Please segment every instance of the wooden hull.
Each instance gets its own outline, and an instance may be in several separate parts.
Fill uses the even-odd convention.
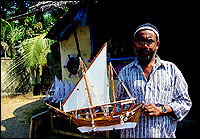
[[[104,116],[102,112],[96,113],[97,114],[95,115],[93,121],[91,117],[88,119],[85,118],[86,114],[83,115],[85,116],[81,116],[78,118],[73,112],[71,113],[66,113],[48,104],[47,105],[55,109],[64,114],[66,118],[72,120],[72,121],[80,131],[84,133],[84,132],[99,131],[115,130],[119,129],[130,128],[134,128],[136,125],[141,113],[139,109],[141,108],[143,104],[142,103],[136,104],[134,107],[133,103],[129,106],[131,107],[127,110],[114,113],[112,111],[108,116]]]
[[[135,106],[126,111],[121,112],[117,112],[114,116],[112,112],[109,116],[105,117],[105,116],[96,116],[94,119],[94,127],[92,124],[92,120],[91,118],[89,119],[72,117],[72,119],[71,119],[73,122],[81,132],[101,131],[105,131],[110,130],[128,128],[135,128],[136,125],[141,113],[139,109],[132,111],[134,108],[138,106],[138,105]],[[96,114],[98,115],[98,113]]]

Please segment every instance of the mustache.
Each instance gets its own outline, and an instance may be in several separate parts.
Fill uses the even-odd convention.
[[[141,54],[145,52],[151,54],[153,52],[149,49],[141,48],[143,49],[140,49],[139,53]]]

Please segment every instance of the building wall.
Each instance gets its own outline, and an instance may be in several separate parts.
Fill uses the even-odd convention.
[[[17,77],[15,81],[6,88],[6,87],[8,83],[8,78],[6,81],[6,73],[9,67],[12,62],[12,59],[8,57],[7,58],[1,57],[1,96],[5,96],[12,95],[22,94],[26,93],[31,90],[31,85],[29,80],[24,80],[24,75],[26,74],[19,76],[21,77]],[[22,82],[25,84],[21,84],[22,79],[23,81],[24,81],[26,82]]]
[[[70,79],[76,84],[76,83],[78,80],[78,78],[69,78],[66,73],[65,69],[63,67],[66,60],[69,54],[78,54],[78,53],[75,40],[74,33],[72,32],[68,40],[60,41],[60,45],[61,61],[62,79],[63,82],[65,78],[69,83]],[[90,30],[89,26],[78,26],[76,29],[78,39],[81,55],[83,59],[84,63],[85,61],[86,66],[89,66],[90,63],[87,61],[90,59],[91,53],[91,47],[90,34]]]
[[[11,86],[6,90],[5,89],[4,83],[6,71],[7,71],[8,67],[12,61],[9,57],[7,58],[1,58],[1,95],[5,95],[6,93],[15,92],[15,87]]]
[[[65,69],[63,67],[66,60],[69,54],[78,54],[77,47],[76,49],[76,44],[73,32],[72,32],[68,40],[60,41],[60,45],[61,61],[62,79],[63,83],[65,78],[68,82],[71,80],[76,84],[78,80],[78,78],[77,77],[73,77],[69,78],[66,73]],[[86,66],[88,67],[90,64],[91,63],[87,61],[91,58],[91,48],[90,31],[90,27],[88,26],[78,26],[76,30],[78,38],[81,55]],[[117,85],[118,79],[114,80],[115,88],[115,92],[117,88]],[[113,100],[111,86],[110,89],[110,97],[111,101]]]

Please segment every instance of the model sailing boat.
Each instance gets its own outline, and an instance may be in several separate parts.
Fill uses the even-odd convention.
[[[56,108],[46,103],[49,106],[53,108],[66,115],[66,117],[73,121],[73,122],[81,132],[102,131],[112,130],[114,129],[133,128],[135,127],[140,115],[139,109],[144,105],[141,103],[134,105],[136,98],[133,98],[123,82],[119,79],[121,82],[130,98],[124,100],[116,101],[115,96],[113,76],[113,68],[110,62],[109,68],[112,87],[113,102],[110,102],[109,93],[109,80],[107,74],[107,44],[106,42],[86,70],[84,69],[83,62],[80,57],[80,62],[82,69],[83,74],[79,80],[62,105],[62,109]],[[126,107],[123,106],[126,105]]]

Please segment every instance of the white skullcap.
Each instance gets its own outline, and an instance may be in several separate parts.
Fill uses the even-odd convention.
[[[151,30],[156,34],[158,42],[159,40],[159,33],[157,28],[153,25],[149,23],[144,23],[146,24],[141,25],[138,27],[137,28],[134,34],[134,40],[137,33],[138,32],[142,30]]]

